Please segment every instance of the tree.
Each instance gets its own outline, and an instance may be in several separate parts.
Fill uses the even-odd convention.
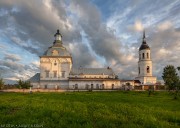
[[[20,78],[17,82],[18,86],[16,86],[20,89],[23,89],[24,92],[24,89],[29,89],[31,85],[30,82],[31,81],[22,81]]]
[[[166,86],[168,87],[169,91],[171,90],[175,90],[175,93],[174,98],[177,99],[177,96],[179,88],[179,77],[174,66],[172,65],[167,65],[164,69],[162,77],[164,81]]]
[[[166,86],[167,86],[169,90],[171,90],[175,89],[177,83],[179,82],[179,78],[176,72],[176,70],[174,66],[173,65],[169,65],[165,67],[163,72],[163,76],[162,77],[164,81]]]
[[[0,78],[0,89],[1,91],[4,87],[5,82],[4,82],[2,78]]]

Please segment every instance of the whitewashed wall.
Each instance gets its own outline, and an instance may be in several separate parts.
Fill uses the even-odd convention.
[[[92,89],[104,89],[102,88],[107,89],[112,89],[112,85],[114,84],[113,88],[116,89],[120,88],[121,84],[120,86],[120,81],[116,80],[118,81],[114,80],[108,80],[110,81],[106,80],[102,81],[104,80],[88,80],[90,81],[86,80],[77,81],[79,80],[75,81],[74,79],[72,82],[70,79],[69,84],[69,89],[75,89],[77,85],[77,89],[91,89],[92,86]]]

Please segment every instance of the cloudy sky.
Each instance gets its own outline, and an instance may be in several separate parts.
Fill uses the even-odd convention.
[[[147,38],[147,42],[151,48],[153,64],[153,74],[161,79],[162,73],[164,66],[171,64],[175,66],[180,66],[180,0],[32,0],[28,1],[24,0],[0,0],[0,71],[1,77],[11,80],[23,79],[27,79],[39,71],[39,58],[49,46],[51,46],[54,40],[53,36],[58,28],[60,30],[63,36],[63,43],[73,56],[73,66],[77,67],[81,66],[86,67],[104,67],[111,66],[118,75],[120,79],[132,79],[137,76],[138,49],[142,41],[142,30],[145,29]]]

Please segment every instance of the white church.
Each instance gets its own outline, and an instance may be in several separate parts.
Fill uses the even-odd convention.
[[[108,67],[104,68],[82,68],[84,67],[74,68],[73,65],[73,59],[71,55],[63,45],[61,33],[57,29],[57,33],[54,35],[55,39],[53,45],[47,49],[47,51],[41,56],[40,57],[40,73],[35,74],[34,76],[29,79],[33,88],[46,89],[61,89],[68,90],[66,89],[75,90],[101,90],[106,89],[110,90],[117,89],[136,89],[136,88],[144,90],[146,88],[150,85],[155,86],[156,84],[156,77],[152,76],[152,66],[151,53],[150,48],[146,42],[145,35],[145,31],[143,35],[143,40],[141,45],[139,49],[138,73],[138,76],[133,80],[120,80],[114,72],[112,68]]]

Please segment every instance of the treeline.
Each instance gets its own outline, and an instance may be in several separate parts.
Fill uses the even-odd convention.
[[[16,84],[12,85],[5,85],[5,83],[1,77],[0,80],[0,90],[5,89],[16,89],[14,88],[23,89],[28,89],[33,86],[31,85],[30,81],[24,81],[20,79],[21,80],[18,80]]]

